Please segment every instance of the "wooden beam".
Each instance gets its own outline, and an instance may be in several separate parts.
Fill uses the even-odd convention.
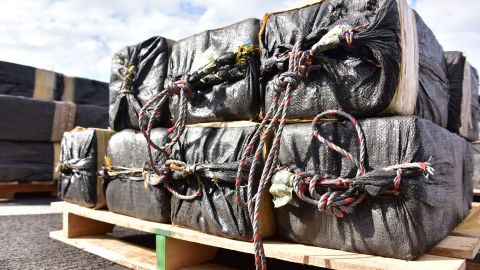
[[[478,238],[467,237],[455,236],[448,236],[428,252],[428,254],[440,256],[458,258],[469,259],[473,259],[477,254],[480,248],[480,239]]]
[[[213,260],[218,249],[215,247],[202,245],[197,243],[180,240],[159,235],[156,236],[157,266],[157,270],[174,270],[185,267],[193,266]]]
[[[114,225],[112,224],[99,221],[81,216],[76,215],[68,212],[63,212],[63,230],[64,236],[68,238],[84,236],[89,236],[103,234],[113,231]]]
[[[113,237],[105,235],[87,236],[72,238],[65,237],[62,231],[50,232],[50,237],[88,252],[104,258],[111,261],[133,269],[146,270],[156,269],[156,255],[154,250],[121,241]]]
[[[0,181],[0,199],[9,200],[13,200],[16,193],[37,192],[42,192],[49,193],[50,196],[55,197],[57,196],[57,181],[40,181],[20,182],[16,181],[4,182]]]
[[[289,243],[273,241],[265,241],[265,252],[267,257],[308,265],[337,269],[364,269],[368,270],[395,269],[401,270],[408,269],[465,269],[465,260],[463,259],[444,257],[426,254],[415,261],[407,261],[343,251]],[[243,252],[248,253],[254,253],[254,248],[252,243],[228,239],[170,225],[140,220],[135,218],[117,214],[104,210],[93,210],[69,203],[63,202],[56,202],[51,205],[57,209],[74,213],[78,215],[121,226],[142,231],[151,232],[159,235],[199,244]]]
[[[452,234],[461,236],[465,236],[476,237],[480,238],[480,208],[472,208],[469,215],[465,218],[463,222],[456,227],[453,231]]]

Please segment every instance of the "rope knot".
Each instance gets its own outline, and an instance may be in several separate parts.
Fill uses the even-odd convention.
[[[124,79],[121,88],[119,92],[123,94],[133,94],[134,92],[132,88],[133,88],[133,81],[137,71],[136,72],[136,67],[132,64],[125,68],[124,69],[124,73],[123,71]]]
[[[188,164],[182,161],[176,160],[167,160],[165,164],[171,171],[172,175],[172,178],[177,180],[186,178],[186,177],[195,173],[196,171],[196,166],[191,164]]]
[[[179,79],[181,80],[173,81],[170,82],[166,85],[165,90],[167,92],[172,94],[179,95],[183,91],[186,95],[187,97],[191,97],[192,95],[192,88],[190,84],[188,83],[186,79]]]
[[[291,88],[296,90],[301,82],[301,76],[294,72],[288,71],[283,73],[282,73],[275,76],[273,80],[271,82],[272,88],[277,92],[282,92],[286,90],[289,84],[290,84]]]

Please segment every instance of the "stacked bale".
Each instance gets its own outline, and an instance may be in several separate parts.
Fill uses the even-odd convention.
[[[449,107],[448,124],[447,128],[452,132],[456,133],[470,141],[474,141],[478,140],[478,123],[480,120],[480,111],[478,89],[479,91],[479,80],[477,70],[469,64],[468,60],[462,52],[445,52],[445,56],[447,61],[448,72],[448,76],[450,84],[450,96]]]
[[[155,36],[137,44],[124,47],[114,55],[112,61],[110,87],[110,107],[109,111],[110,127],[117,131],[108,144],[104,167],[101,172],[102,176],[107,207],[110,211],[151,221],[166,223],[170,222],[170,193],[163,187],[146,185],[145,179],[149,174],[153,177],[155,173],[148,162],[148,151],[147,142],[140,132],[139,117],[143,107],[163,90],[164,81],[167,76],[168,59],[170,54],[173,41],[160,36]],[[165,141],[167,132],[165,128],[170,122],[168,107],[163,107],[152,121],[152,126],[151,138],[158,142]],[[152,110],[148,110],[149,118],[152,114]]]
[[[265,108],[273,111],[265,116],[274,122],[266,127],[277,129],[270,156],[272,163],[266,167],[260,185],[273,181],[270,190],[277,208],[275,212],[279,234],[287,240],[324,247],[410,260],[418,258],[445,237],[467,215],[472,198],[471,183],[471,147],[462,138],[447,131],[449,95],[446,60],[441,46],[419,16],[402,0],[364,1],[327,1],[296,9],[266,15],[260,38],[263,49],[262,84],[265,94]],[[313,119],[312,125],[300,124],[284,125],[288,119]],[[263,264],[264,254],[259,247],[256,255]],[[434,145],[441,141],[444,147],[440,149]],[[372,118],[397,115],[402,117]],[[352,115],[363,119],[358,121]]]
[[[59,174],[59,182],[58,189],[60,198],[66,201],[78,204],[87,207],[98,209],[105,207],[105,199],[103,190],[102,179],[97,176],[97,172],[102,169],[108,141],[113,134],[112,130],[76,127],[73,131],[65,132],[62,141],[60,159],[57,168]]]
[[[463,138],[447,131],[449,110],[468,99],[464,89],[449,90],[448,71],[443,50],[431,31],[404,0],[359,1],[326,0],[300,8],[266,15],[262,27],[258,20],[250,19],[219,29],[206,31],[173,43],[170,49],[167,39],[156,37],[124,49],[113,58],[110,91],[110,125],[118,131],[110,140],[102,172],[107,206],[111,211],[151,221],[167,222],[223,237],[254,241],[257,270],[266,266],[261,239],[273,235],[277,226],[279,236],[291,241],[324,247],[411,260],[423,254],[445,237],[468,213],[472,196],[472,146]],[[449,94],[453,91],[462,94],[453,106]],[[272,203],[278,208],[272,212]],[[458,126],[455,132],[462,134]]]
[[[90,127],[106,128],[108,124],[108,92],[106,83],[86,79],[70,77],[51,71],[0,61],[0,128],[3,130],[0,135],[0,147],[3,157],[0,161],[2,169],[0,173],[0,181],[51,181],[57,178],[54,168],[60,154],[60,143],[63,133],[72,130],[75,125]]]

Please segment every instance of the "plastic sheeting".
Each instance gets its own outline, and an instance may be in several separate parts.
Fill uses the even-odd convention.
[[[25,141],[32,141],[41,142],[49,141],[60,142],[64,131],[68,131],[75,126],[106,128],[108,125],[108,108],[91,105],[79,105],[75,106],[72,102],[70,106],[64,102],[48,101],[37,100],[29,98],[19,97],[4,95],[0,95],[0,140]]]
[[[353,42],[349,47],[344,36],[340,37],[338,46],[316,54],[313,60],[313,65],[318,65],[318,69],[312,70],[292,94],[292,101],[288,114],[289,119],[311,119],[321,112],[331,109],[339,109],[359,117],[369,117],[380,114],[398,115],[413,114],[427,118],[444,127],[447,125],[448,87],[445,62],[442,49],[432,33],[417,14],[402,5],[404,1],[387,0],[379,1],[348,1],[327,0],[302,8],[278,13],[268,14],[264,23],[265,29],[260,38],[263,47],[262,64],[262,90],[265,94],[265,104],[266,110],[271,106],[275,90],[270,86],[275,75],[285,71],[288,64],[270,66],[267,62],[283,52],[291,50],[301,35],[304,39],[302,50],[309,49],[336,26],[360,27],[359,32],[353,35]],[[402,56],[402,42],[409,44],[417,44],[418,54],[405,52]],[[413,74],[403,74],[403,64],[408,65],[417,61],[420,63],[415,69]],[[400,104],[406,97],[412,100],[403,108]],[[412,34],[409,40],[401,40]]]
[[[103,82],[83,78],[73,77],[69,77],[62,74],[51,71],[40,69],[8,62],[0,61],[0,94],[27,97],[44,100],[70,101],[79,104],[92,104],[100,106],[108,106],[108,84]]]
[[[110,85],[110,126],[115,130],[119,131],[125,129],[139,129],[138,120],[142,107],[153,98],[153,96],[163,89],[164,81],[167,75],[167,69],[169,53],[172,42],[160,36],[156,36],[135,45],[125,47],[114,55],[112,61]],[[169,119],[169,112],[167,107],[165,107],[155,126],[167,126]]]
[[[136,174],[124,174],[116,176],[109,176],[104,182],[105,195],[108,209],[113,212],[151,221],[166,223],[170,222],[170,201],[171,195],[165,188],[156,186],[149,186],[145,189],[144,180],[140,172]],[[112,136],[109,142],[106,155],[110,158],[112,167],[118,166],[137,169],[142,169],[147,159],[147,143],[142,133],[132,130],[124,130]],[[167,133],[165,128],[157,128],[152,131],[152,139],[155,141],[163,141]]]
[[[473,173],[472,184],[474,189],[480,189],[480,145],[478,142],[472,144],[473,160]]]
[[[31,181],[50,181],[54,180],[54,156],[55,151],[53,143],[37,143],[2,141],[0,141],[0,181],[4,182],[11,181],[18,181],[22,182]]]
[[[473,141],[478,139],[478,123],[480,120],[480,108],[478,100],[478,74],[475,68],[470,65],[462,52],[446,52],[445,55],[447,63],[450,85],[450,94],[449,109],[448,124],[447,128],[451,131],[456,133],[468,139]]]
[[[60,161],[58,167],[60,175],[59,184],[59,197],[64,200],[73,203],[86,207],[99,209],[105,206],[105,200],[101,180],[96,174],[101,168],[108,140],[114,132],[110,130],[87,129],[79,128],[66,133],[62,139]]]
[[[402,163],[430,161],[435,171],[428,179],[422,174],[405,174],[400,184],[399,195],[387,194],[368,195],[362,202],[354,207],[353,212],[340,218],[319,211],[317,207],[300,200],[294,192],[292,200],[285,206],[276,209],[276,220],[280,237],[300,243],[367,254],[411,260],[422,255],[450,233],[453,228],[468,214],[472,197],[471,179],[472,175],[471,152],[470,145],[462,138],[424,119],[416,117],[393,117],[363,120],[359,121],[363,129],[366,145],[367,156],[365,165],[367,172]],[[312,136],[312,128],[310,124],[287,125],[283,133],[279,157],[279,165],[288,167],[295,165],[303,171],[326,175],[350,178],[354,185],[372,194],[375,189],[366,189],[379,181],[391,180],[393,185],[394,172],[389,179],[379,178],[354,178],[357,170],[353,162],[341,158],[339,154],[327,148]],[[359,153],[358,141],[355,130],[349,122],[320,123],[319,131],[322,136],[351,153],[356,158]]]
[[[256,128],[255,126],[244,127],[215,128],[191,127],[187,128],[179,143],[179,159],[187,163],[196,166],[195,171],[184,180],[175,180],[175,190],[181,194],[193,194],[200,187],[202,192],[200,197],[190,200],[183,200],[172,196],[172,223],[210,234],[240,240],[251,240],[253,232],[247,211],[235,201],[235,180],[241,156],[246,146],[245,144],[254,133]],[[274,234],[275,226],[272,215],[272,204],[268,200],[263,203],[266,209],[263,209],[260,227],[264,237]],[[245,187],[240,190],[243,201],[247,199],[247,191]],[[203,170],[201,167],[209,168]]]
[[[193,95],[188,102],[188,112],[187,119],[188,123],[245,120],[256,119],[260,112],[259,71],[259,59],[250,62],[246,72],[246,76],[242,79],[211,85],[206,85],[197,89],[193,88]],[[169,65],[167,83],[178,80],[184,75],[193,73],[208,63],[227,53],[237,52],[238,46],[251,43],[258,48],[258,34],[260,27],[260,21],[256,19],[248,19],[238,23],[218,29],[206,31],[178,41],[173,45]],[[176,114],[179,100],[177,95],[170,101],[170,111],[173,118],[177,118]]]

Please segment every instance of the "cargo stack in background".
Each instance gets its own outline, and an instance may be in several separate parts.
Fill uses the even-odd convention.
[[[108,128],[108,89],[106,83],[87,79],[71,77],[50,71],[6,62],[0,62],[0,130],[0,184],[10,184],[2,189],[2,197],[9,199],[13,198],[18,183],[25,184],[31,183],[44,184],[56,180],[55,166],[58,162],[60,151],[60,142],[65,131],[70,131],[76,126]],[[43,192],[45,187],[40,185],[38,190]],[[35,192],[35,187],[33,186],[27,191]]]
[[[468,57],[461,52],[455,51],[445,52],[449,77],[450,87],[450,99],[449,108],[448,129],[452,132],[456,133],[468,140],[472,144],[473,154],[473,174],[472,183],[476,196],[480,196],[480,143],[479,132],[480,116],[479,93],[479,80],[477,70],[468,62]]]
[[[408,6],[406,0],[364,1],[326,1],[264,16],[264,20],[248,19],[222,28],[206,31],[174,42],[162,37],[154,37],[135,45],[126,47],[113,56],[110,88],[110,127],[116,130],[106,147],[81,139],[95,131],[88,131],[74,139],[74,132],[65,134],[61,159],[97,159],[81,170],[89,169],[88,193],[64,189],[72,183],[74,167],[62,160],[66,174],[61,187],[62,197],[67,201],[93,208],[102,208],[97,199],[104,195],[107,208],[113,212],[145,220],[176,225],[227,238],[254,242],[257,268],[265,263],[261,239],[276,235],[288,241],[321,247],[406,260],[415,260],[449,235],[453,228],[465,218],[471,207],[473,162],[471,142],[478,138],[478,74],[460,55],[445,55],[442,47],[417,13]],[[93,149],[76,156],[66,153],[78,151],[73,149]],[[107,153],[101,167],[99,152]],[[97,195],[101,181],[105,194]],[[98,170],[101,179],[91,173]],[[97,200],[92,199],[96,189]]]

